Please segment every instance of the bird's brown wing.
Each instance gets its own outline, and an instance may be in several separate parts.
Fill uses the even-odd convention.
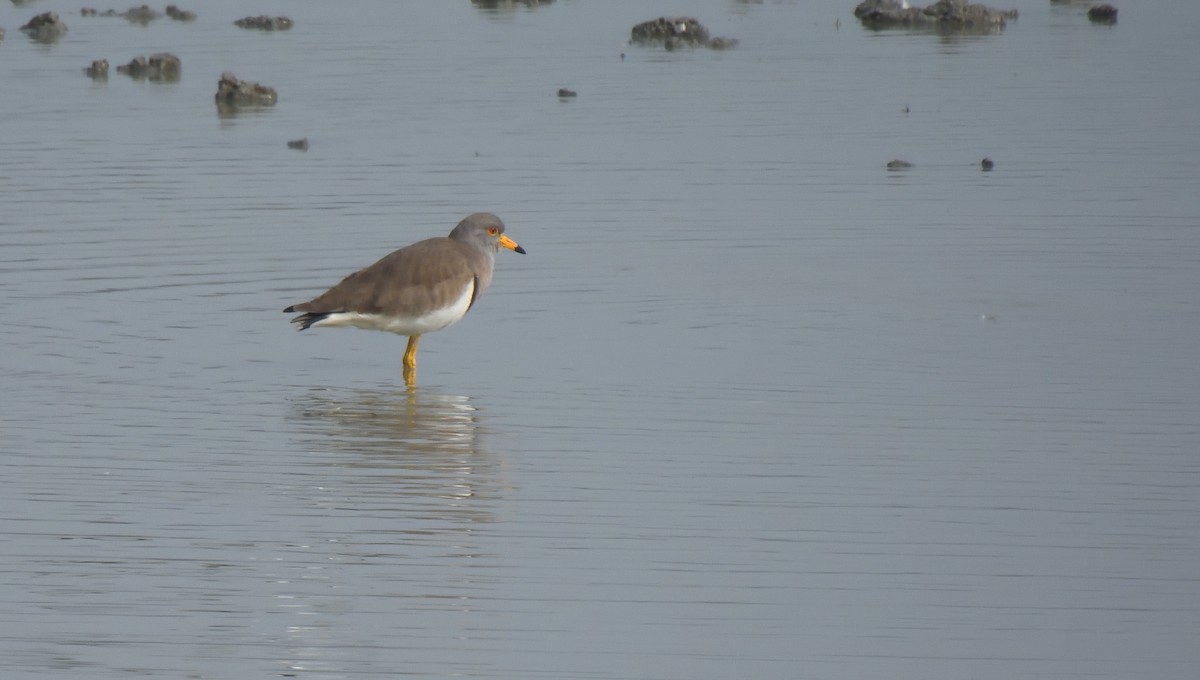
[[[335,286],[311,301],[295,305],[287,310],[323,314],[342,312],[378,313],[392,315],[416,315],[451,304],[461,296],[466,286],[474,281],[476,265],[470,253],[460,244],[446,237],[438,237],[421,241],[391,253],[375,263],[348,276]]]

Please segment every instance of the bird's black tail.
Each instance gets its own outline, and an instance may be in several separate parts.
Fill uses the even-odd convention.
[[[307,312],[299,315],[290,320],[291,323],[297,324],[297,330],[301,331],[305,330],[329,316],[328,313]],[[286,314],[296,311],[292,305],[283,310]]]

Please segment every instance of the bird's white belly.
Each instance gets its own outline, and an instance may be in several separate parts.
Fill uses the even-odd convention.
[[[356,327],[371,330],[385,331],[407,336],[417,335],[444,329],[461,319],[470,307],[474,288],[474,282],[464,288],[463,294],[449,306],[417,315],[400,315],[381,313],[343,312],[333,313],[312,326],[316,327]]]

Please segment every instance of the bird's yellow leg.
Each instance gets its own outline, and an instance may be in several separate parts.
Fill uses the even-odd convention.
[[[420,334],[409,336],[406,350],[403,357],[403,366],[406,373],[415,370],[416,362],[415,358],[420,336]]]

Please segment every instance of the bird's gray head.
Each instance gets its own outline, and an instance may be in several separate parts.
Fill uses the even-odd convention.
[[[489,213],[475,213],[463,219],[449,234],[449,238],[464,242],[472,245],[490,253],[496,253],[502,248],[507,248],[523,255],[526,251],[513,240],[504,235],[505,227],[502,221],[496,215]]]

